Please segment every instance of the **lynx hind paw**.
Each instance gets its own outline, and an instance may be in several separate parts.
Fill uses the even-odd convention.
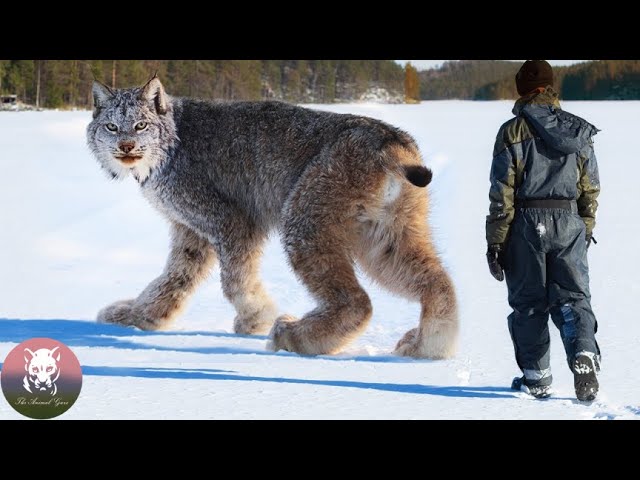
[[[291,351],[287,344],[287,331],[290,327],[290,324],[295,322],[299,319],[291,315],[285,314],[277,318],[273,325],[269,334],[270,339],[267,343],[266,349],[272,351],[284,350]]]
[[[395,348],[394,353],[399,356],[407,356],[411,357],[415,356],[415,345],[418,333],[418,329],[414,328],[405,333],[403,337],[399,340]]]
[[[451,358],[455,355],[457,347],[457,327],[449,322],[444,321],[442,322],[434,321],[425,331],[421,332],[416,328],[407,332],[398,343],[394,353],[400,356],[438,360]]]

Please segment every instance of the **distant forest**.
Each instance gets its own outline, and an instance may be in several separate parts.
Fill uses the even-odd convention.
[[[122,87],[141,85],[156,71],[171,95],[230,100],[276,99],[297,103],[327,103],[366,100],[393,103],[441,99],[493,100],[517,98],[514,77],[521,63],[500,60],[469,60],[445,62],[440,68],[418,71],[409,64],[405,68],[390,60],[0,60],[0,94],[17,94],[21,102],[45,108],[89,108],[92,103],[90,84],[96,78],[109,86]],[[640,100],[640,60],[599,60],[563,67],[554,67],[555,85],[562,98],[568,100]]]
[[[189,96],[230,100],[278,99],[297,103],[351,101],[373,96],[380,101],[393,102],[404,102],[405,68],[391,60],[126,60],[0,60],[0,93],[17,94],[22,102],[47,108],[71,107],[88,108],[92,105],[91,86],[94,77],[109,86],[126,87],[144,84],[156,71],[169,94],[176,96]]]
[[[522,63],[518,62],[491,60],[446,61],[440,68],[427,70],[420,72],[420,98],[424,100],[445,99],[458,99],[481,100],[514,99],[518,97],[514,77]],[[554,67],[554,84],[562,99],[569,100],[640,100],[640,60],[598,60],[561,67]]]

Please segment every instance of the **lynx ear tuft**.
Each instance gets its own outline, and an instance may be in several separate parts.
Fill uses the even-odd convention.
[[[92,89],[94,105],[93,115],[94,119],[98,114],[100,110],[114,95],[114,91],[107,86],[96,80],[94,80]]]
[[[141,97],[147,101],[154,104],[155,109],[158,114],[163,115],[167,113],[167,97],[163,87],[156,73],[154,75],[142,88]]]

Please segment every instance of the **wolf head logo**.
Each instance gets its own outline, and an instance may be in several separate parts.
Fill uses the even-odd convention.
[[[60,375],[60,369],[58,365],[61,354],[57,351],[59,347],[56,347],[50,350],[45,348],[38,349],[34,352],[27,348],[24,349],[25,369],[27,373],[23,380],[23,387],[30,393],[47,393],[51,395],[55,395],[57,391],[57,387],[55,383]]]

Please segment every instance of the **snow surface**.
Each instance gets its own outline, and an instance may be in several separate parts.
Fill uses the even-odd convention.
[[[488,175],[494,140],[499,126],[511,116],[511,102],[438,101],[412,105],[317,105],[312,108],[369,115],[404,128],[417,138],[427,164],[433,169],[431,222],[439,249],[458,289],[461,317],[461,339],[458,357],[444,362],[396,358],[390,353],[403,332],[417,325],[419,306],[388,294],[362,279],[374,305],[373,319],[366,333],[340,355],[313,358],[265,351],[266,337],[243,337],[232,334],[233,309],[222,296],[217,268],[191,301],[187,310],[170,331],[151,333],[93,322],[97,310],[113,301],[137,295],[162,269],[168,247],[168,225],[143,199],[132,179],[117,184],[106,179],[85,145],[84,131],[90,112],[0,112],[0,361],[20,341],[33,337],[51,337],[70,345],[83,366],[84,382],[78,402],[60,418],[194,418],[489,419],[640,419],[639,347],[640,331],[635,302],[640,293],[638,240],[640,229],[634,215],[638,211],[637,158],[631,147],[640,130],[640,102],[567,102],[563,107],[590,120],[602,130],[595,139],[602,186],[595,238],[600,242],[589,250],[593,304],[599,323],[598,339],[603,353],[600,397],[590,405],[577,403],[559,336],[552,324],[552,361],[555,395],[542,401],[508,389],[512,379],[518,373],[505,320],[509,312],[505,285],[492,279],[485,261],[484,221],[488,210]],[[266,247],[262,270],[266,286],[283,311],[302,316],[314,303],[289,269],[276,236]],[[0,418],[22,418],[0,397]]]

